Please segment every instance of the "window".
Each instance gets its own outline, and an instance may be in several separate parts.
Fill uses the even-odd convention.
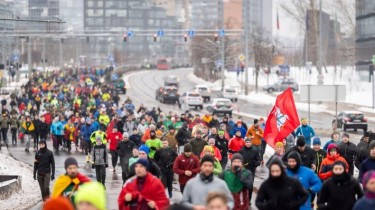
[[[87,7],[91,8],[94,7],[94,1],[90,0],[92,1],[87,1]]]

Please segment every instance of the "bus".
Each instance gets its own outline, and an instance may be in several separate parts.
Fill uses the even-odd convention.
[[[158,60],[157,61],[157,70],[168,70],[170,67],[168,63],[167,59],[160,59]]]

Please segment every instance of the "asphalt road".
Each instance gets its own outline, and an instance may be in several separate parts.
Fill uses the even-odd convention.
[[[162,104],[155,100],[155,92],[158,87],[163,85],[163,78],[168,75],[172,74],[177,76],[181,79],[180,84],[180,92],[186,91],[192,88],[194,84],[190,80],[186,79],[191,70],[181,69],[176,70],[162,71],[153,70],[138,72],[131,75],[128,79],[130,87],[126,96],[124,95],[121,96],[121,103],[128,96],[132,99],[135,106],[137,107],[142,103],[148,107],[159,107],[165,112],[173,111],[180,113],[177,104]],[[78,159],[80,171],[95,180],[95,171],[93,170],[85,164],[85,157],[80,151],[76,151],[74,146],[71,155],[63,151],[59,155],[55,155],[56,167],[56,177],[64,173],[64,162],[67,157],[72,156]],[[117,209],[117,197],[121,189],[122,182],[120,170],[119,169],[115,175],[111,169],[107,169],[106,184],[107,189],[108,209]],[[324,145],[328,139],[330,130],[326,127],[333,117],[325,114],[314,114],[311,121],[313,127],[320,128],[325,131],[321,133],[322,144]],[[240,111],[251,114],[266,115],[270,107],[267,107],[241,101],[240,101],[235,105],[239,107]],[[31,150],[31,153],[25,153],[23,145],[19,145],[16,147],[10,147],[9,150],[12,156],[19,160],[32,165],[34,160],[35,153]],[[256,174],[254,187],[258,188],[262,182],[268,175],[268,170],[264,167],[258,167]],[[175,189],[173,193],[172,202],[179,202],[181,198],[181,194],[177,185],[174,185]],[[352,139],[353,143],[357,144],[361,135],[353,134]],[[41,203],[32,208],[34,210],[41,209]],[[252,122],[252,119],[244,118],[244,120],[248,123]],[[204,111],[193,111],[193,114],[197,112],[203,114],[207,112],[203,110]],[[49,148],[52,148],[52,144],[50,140],[47,143]],[[37,188],[34,193],[40,193]],[[256,196],[254,192],[253,201]]]

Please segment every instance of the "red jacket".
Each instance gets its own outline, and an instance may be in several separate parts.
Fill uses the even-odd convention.
[[[169,207],[169,200],[166,196],[165,190],[163,185],[159,178],[155,178],[152,174],[148,173],[145,178],[145,182],[142,190],[140,192],[138,189],[138,178],[133,179],[132,181],[126,184],[119,195],[118,200],[119,210],[130,210],[135,208],[133,206],[131,209],[130,205],[126,205],[125,196],[128,192],[132,195],[132,199],[131,204],[137,204],[136,210],[141,210],[141,207],[144,203],[146,206],[148,202],[153,201],[155,202],[155,210],[167,210]]]
[[[42,116],[45,118],[45,123],[49,125],[52,123],[52,117],[50,113],[47,113]]]
[[[233,157],[232,156],[232,154],[239,152],[241,149],[241,148],[245,146],[245,142],[243,138],[235,136],[236,137],[232,138],[229,142],[228,149],[230,151],[229,158]]]
[[[333,176],[332,168],[335,161],[341,161],[345,163],[346,165],[346,170],[348,173],[349,166],[347,162],[343,157],[338,154],[334,156],[332,156],[329,154],[327,154],[327,157],[322,160],[324,161],[322,161],[319,174],[318,174],[320,179],[325,180]]]
[[[179,175],[179,182],[181,185],[185,185],[191,178],[196,177],[194,176],[200,172],[200,162],[197,156],[192,154],[190,157],[186,157],[183,153],[176,158],[173,167],[174,174],[175,173]],[[188,170],[192,172],[192,175],[190,176],[185,175],[185,171]]]
[[[119,142],[123,139],[123,135],[119,132],[113,133],[114,132],[110,133],[107,137],[109,142],[109,149],[112,151],[116,151],[117,146]]]

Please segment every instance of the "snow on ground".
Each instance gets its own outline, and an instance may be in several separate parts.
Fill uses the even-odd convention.
[[[0,175],[18,175],[22,177],[21,181],[22,185],[22,189],[19,191],[14,193],[6,200],[1,202],[1,210],[19,210],[28,209],[33,206],[41,200],[41,196],[38,183],[33,178],[32,171],[32,167],[22,162],[18,161],[11,157],[7,155],[0,153]]]

